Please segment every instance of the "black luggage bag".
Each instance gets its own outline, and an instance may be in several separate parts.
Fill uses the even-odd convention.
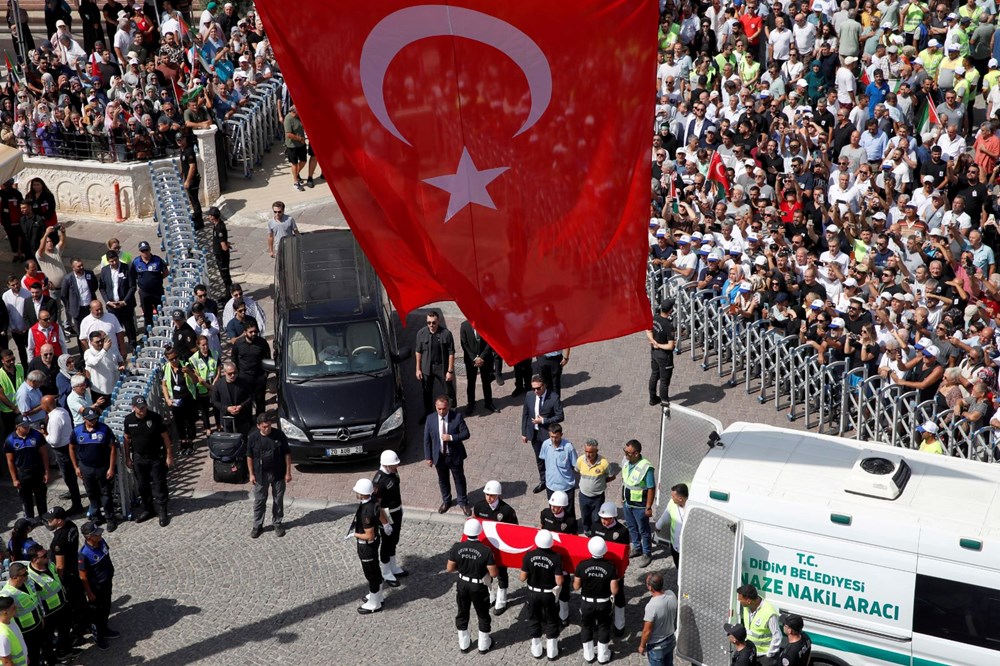
[[[223,418],[225,432],[215,432],[210,435],[208,441],[209,454],[213,461],[213,480],[218,483],[245,484],[249,481],[249,474],[246,457],[246,448],[243,436],[239,432],[234,432],[234,420],[230,417]]]

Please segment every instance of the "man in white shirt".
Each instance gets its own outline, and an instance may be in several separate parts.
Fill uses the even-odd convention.
[[[799,53],[803,55],[803,59],[811,59],[815,47],[817,35],[817,30],[816,26],[806,20],[805,14],[800,12],[795,16],[795,20],[792,30],[793,36]]]
[[[95,299],[90,302],[90,314],[81,320],[79,334],[79,340],[81,349],[87,350],[92,332],[104,332],[112,342],[112,347],[115,353],[121,356],[125,347],[125,340],[124,329],[118,319],[112,315],[104,312],[103,304],[99,300]]]
[[[27,647],[20,629],[14,619],[17,612],[17,607],[13,597],[3,596],[0,600],[0,621],[4,626],[0,632],[0,660],[5,664],[14,664],[13,656],[18,654],[22,660],[27,658]]]
[[[790,47],[793,41],[793,33],[785,27],[784,17],[780,16],[775,18],[775,28],[771,32],[768,38],[768,54],[769,62],[777,62],[783,65],[788,60]]]
[[[241,285],[235,282],[230,289],[232,298],[224,306],[221,325],[224,329],[235,316],[234,307],[235,302],[242,299],[247,309],[246,313],[248,317],[252,317],[257,322],[260,336],[265,337],[266,317],[262,309],[253,298],[243,292]]]
[[[844,65],[837,70],[835,78],[836,84],[838,102],[842,108],[852,108],[855,104],[855,92],[857,80],[854,70],[858,59],[852,55],[844,59]]]
[[[100,330],[95,330],[89,334],[89,344],[84,354],[85,365],[90,377],[92,398],[96,399],[102,397],[109,398],[124,366],[123,358],[114,348],[113,337]]]
[[[83,511],[81,496],[77,478],[69,451],[69,445],[73,427],[71,417],[67,410],[57,404],[56,396],[49,395],[42,398],[41,406],[47,415],[47,422],[45,434],[46,442],[54,453],[61,473],[67,486],[72,504],[67,511],[71,514]]]
[[[946,132],[942,133],[938,138],[936,144],[942,148],[943,159],[948,160],[954,160],[966,150],[966,139],[958,133],[958,126],[953,123],[947,126]]]
[[[24,288],[20,280],[15,277],[9,280],[7,289],[1,298],[8,311],[10,336],[17,346],[22,367],[27,367],[28,358],[27,353],[27,336],[28,327],[23,317],[23,309],[26,302],[31,300],[31,293]]]

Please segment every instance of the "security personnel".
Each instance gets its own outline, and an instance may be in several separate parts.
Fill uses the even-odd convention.
[[[110,556],[109,548],[103,537],[103,529],[93,522],[85,522],[80,530],[85,540],[78,557],[78,568],[86,597],[91,606],[92,613],[91,620],[95,628],[95,643],[99,649],[108,649],[108,638],[116,638],[120,636],[119,632],[110,628],[108,622],[111,606],[113,588],[114,566]]]
[[[649,519],[652,515],[652,507],[656,493],[656,484],[653,466],[642,454],[642,444],[633,438],[625,444],[621,475],[623,487],[623,511],[630,534],[631,556],[641,555],[639,566],[643,568],[651,564],[651,532]]]
[[[47,488],[49,464],[49,455],[44,436],[32,428],[30,418],[22,415],[17,418],[15,429],[5,440],[3,447],[13,485],[21,498],[25,517],[34,519],[36,504],[40,515],[47,512]]]
[[[90,504],[88,515],[98,524],[106,520],[108,532],[112,532],[118,529],[113,507],[112,484],[116,469],[117,455],[116,438],[112,431],[104,424],[99,422],[99,414],[94,408],[86,408],[83,413],[84,423],[74,428],[70,441],[70,456],[77,475],[83,480]]]
[[[203,423],[206,429],[210,429],[210,422],[213,409],[210,396],[212,387],[219,375],[220,361],[220,352],[211,349],[207,337],[202,335],[197,337],[197,351],[188,360],[189,365],[194,369],[196,376],[196,404],[201,413]],[[221,425],[218,414],[215,418],[217,427]]]
[[[232,280],[230,270],[230,244],[228,238],[228,230],[222,219],[220,210],[213,205],[206,213],[213,227],[212,235],[213,239],[212,248],[219,272],[225,287],[225,293],[231,293]]]
[[[489,612],[489,597],[486,576],[496,577],[498,572],[493,551],[478,539],[483,530],[481,524],[475,517],[465,521],[463,532],[467,540],[458,542],[451,547],[446,567],[447,572],[458,572],[459,578],[456,589],[456,602],[457,606],[456,621],[460,651],[465,652],[471,648],[471,638],[468,629],[470,614],[470,605],[474,607],[478,618],[478,649],[481,654],[487,653],[493,645],[491,634],[491,618]]]
[[[519,524],[515,510],[508,504],[502,500],[502,487],[498,480],[490,480],[484,487],[484,493],[485,499],[479,501],[473,507],[473,517],[482,520],[488,520],[512,524]],[[490,605],[493,606],[495,601],[493,613],[498,616],[505,612],[507,604],[507,592],[509,584],[509,576],[507,567],[498,567],[498,573],[496,577],[496,587],[490,585]]]
[[[380,551],[381,572],[385,583],[391,587],[398,587],[400,583],[397,579],[409,574],[396,563],[396,549],[399,541],[403,518],[403,514],[398,467],[401,461],[395,451],[387,450],[380,455],[380,467],[372,479],[375,500],[388,520],[383,524]]]
[[[601,536],[606,542],[622,544],[627,546],[630,542],[629,533],[626,526],[617,520],[618,511],[616,505],[612,502],[605,502],[599,509],[600,524],[594,530],[594,536]],[[619,580],[619,589],[614,598],[614,627],[616,635],[623,635],[625,625],[625,609],[626,605],[624,575]]]
[[[0,351],[0,390],[3,394],[0,398],[0,422],[3,428],[2,435],[4,439],[14,430],[17,411],[15,396],[18,388],[24,383],[25,377],[24,367],[20,364],[15,363],[15,355],[13,351],[5,348]]]
[[[67,593],[62,583],[55,566],[50,560],[48,551],[38,543],[29,548],[30,561],[28,568],[29,579],[35,586],[44,617],[44,650],[48,663],[58,663],[58,659],[68,654],[73,644],[71,629],[72,621]],[[57,642],[53,642],[53,636],[57,636]]]
[[[767,601],[761,598],[753,585],[747,584],[737,588],[737,599],[741,609],[740,619],[747,632],[747,640],[755,647],[758,659],[763,660],[764,657],[774,658],[780,650],[783,636],[780,626],[779,615],[775,608]]]
[[[675,568],[679,570],[679,552],[681,531],[687,511],[686,504],[690,490],[686,484],[675,484],[671,489],[671,499],[663,513],[655,524],[657,532],[669,526],[669,532],[670,540],[669,545]]]
[[[577,535],[577,521],[575,516],[569,513],[566,509],[569,503],[568,495],[562,491],[554,491],[548,501],[549,506],[540,512],[540,527],[554,533]],[[563,587],[559,596],[559,617],[563,626],[568,626],[570,586],[568,581]],[[571,572],[567,572],[571,577]]]
[[[782,614],[780,618],[784,635],[787,637],[787,643],[781,650],[777,659],[777,666],[808,666],[811,659],[811,640],[809,636],[803,633],[804,622],[801,616],[794,614]]]
[[[14,620],[17,610],[16,602],[12,598],[0,596],[0,636],[4,637],[10,646],[9,658],[12,666],[27,666],[27,648],[19,628]]]
[[[372,614],[382,610],[383,600],[382,584],[383,580],[379,564],[379,548],[381,519],[379,506],[374,497],[374,486],[369,479],[359,479],[352,488],[360,502],[351,528],[353,535],[357,542],[357,550],[365,577],[369,586],[369,592],[364,603],[357,610],[359,614]]]
[[[161,528],[170,524],[167,509],[168,494],[167,487],[167,472],[174,464],[172,445],[168,431],[161,416],[148,408],[147,400],[142,396],[135,396],[132,401],[132,413],[125,417],[123,425],[124,455],[126,466],[134,471],[143,508],[142,512],[136,519],[137,523],[145,522],[157,514]]]
[[[199,196],[199,189],[201,178],[198,168],[197,156],[191,142],[191,138],[185,130],[176,133],[175,139],[179,148],[180,170],[184,187],[187,192],[192,211],[192,218],[194,229],[199,231],[204,225],[203,214]]]
[[[553,537],[551,532],[543,529],[538,531],[535,537],[536,548],[526,553],[523,558],[520,580],[527,583],[529,594],[528,602],[529,620],[528,626],[531,634],[531,655],[540,659],[543,655],[543,642],[541,637],[544,629],[546,639],[544,648],[549,660],[557,658],[559,652],[558,639],[560,628],[556,602],[564,582],[562,557],[552,550]]]
[[[673,371],[673,360],[675,344],[675,330],[671,316],[671,312],[674,306],[674,299],[663,299],[660,305],[659,312],[653,319],[652,328],[646,331],[647,338],[651,347],[651,375],[649,381],[649,405],[662,405],[669,408],[669,387]],[[659,384],[659,393],[657,393],[657,384]]]
[[[588,549],[592,557],[583,561],[576,567],[573,589],[580,591],[582,600],[581,608],[582,620],[580,636],[583,642],[584,659],[590,663],[595,659],[595,649],[593,638],[597,638],[596,655],[599,664],[609,663],[611,656],[610,644],[612,620],[612,597],[619,591],[618,574],[614,564],[604,558],[607,548],[605,540],[600,537],[592,537],[588,542]]]
[[[44,517],[53,533],[50,549],[50,554],[61,581],[67,593],[76,634],[82,636],[89,631],[89,622],[86,599],[80,578],[77,560],[80,547],[80,532],[74,522],[68,519],[66,510],[60,506],[55,506]]]
[[[723,628],[727,635],[728,641],[732,646],[731,657],[730,666],[758,666],[759,662],[753,644],[747,642],[747,632],[744,626],[740,624],[727,624],[723,624]]]
[[[40,656],[44,644],[43,611],[35,584],[30,581],[26,565],[22,562],[14,562],[8,567],[9,579],[0,590],[0,596],[10,597],[14,600],[17,608],[15,620],[22,633],[27,650],[29,663],[34,664],[40,663]]]
[[[167,263],[157,255],[152,254],[150,243],[143,241],[138,244],[140,256],[134,258],[129,267],[131,281],[136,284],[144,319],[144,326],[153,325],[153,311],[160,306],[160,300],[164,293],[164,280],[168,271]]]

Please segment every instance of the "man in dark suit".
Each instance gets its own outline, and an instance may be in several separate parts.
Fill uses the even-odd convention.
[[[101,271],[99,279],[99,289],[109,312],[115,316],[123,328],[130,344],[134,346],[136,342],[135,299],[135,284],[131,277],[129,269],[121,264],[118,252],[110,250],[105,254],[108,262]]]
[[[230,361],[223,365],[223,369],[212,388],[211,397],[211,402],[220,415],[220,422],[225,423],[226,418],[233,418],[236,431],[246,436],[252,426],[252,409],[254,394],[242,379],[238,378],[236,365]]]
[[[58,302],[51,296],[48,297],[44,296],[42,287],[40,283],[34,282],[29,285],[29,290],[31,295],[31,299],[24,302],[22,316],[28,329],[38,323],[38,313],[43,310],[49,312],[52,316],[53,320],[58,320],[58,313],[59,309]]]
[[[466,478],[464,472],[464,460],[467,456],[464,441],[470,437],[470,433],[461,413],[450,409],[450,398],[446,395],[441,395],[435,401],[435,413],[428,415],[424,428],[424,457],[428,465],[436,468],[443,502],[437,511],[444,514],[452,504],[451,484],[449,474],[454,478],[457,503],[467,517],[473,515],[468,504]]]
[[[479,333],[468,321],[464,321],[460,328],[460,341],[463,352],[463,359],[466,370],[467,386],[467,406],[466,413],[470,415],[475,412],[475,388],[477,376],[481,377],[482,388],[485,409],[489,412],[496,412],[500,410],[493,404],[491,384],[493,380],[495,352]]]
[[[79,259],[73,259],[71,263],[72,271],[64,276],[61,286],[61,299],[66,308],[66,318],[67,326],[72,325],[78,330],[81,321],[90,314],[89,308],[90,304],[97,296],[99,290],[98,279],[91,270],[85,268],[83,262]]]
[[[549,390],[540,375],[534,375],[531,379],[531,385],[532,391],[526,395],[522,413],[522,440],[525,444],[530,442],[533,448],[539,477],[539,483],[532,491],[537,494],[545,490],[545,464],[540,455],[542,445],[548,438],[548,425],[556,423],[560,423],[564,420],[564,416],[559,395]]]

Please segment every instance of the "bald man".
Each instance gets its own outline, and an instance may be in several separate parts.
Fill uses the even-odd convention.
[[[72,503],[66,513],[71,514],[79,513],[84,510],[77,478],[73,464],[69,454],[69,447],[70,437],[73,429],[71,416],[66,409],[58,405],[56,396],[48,395],[42,398],[41,405],[47,416],[47,424],[45,430],[45,436],[46,442],[53,451],[63,479],[67,486],[68,492],[61,495],[60,499],[69,499]]]

